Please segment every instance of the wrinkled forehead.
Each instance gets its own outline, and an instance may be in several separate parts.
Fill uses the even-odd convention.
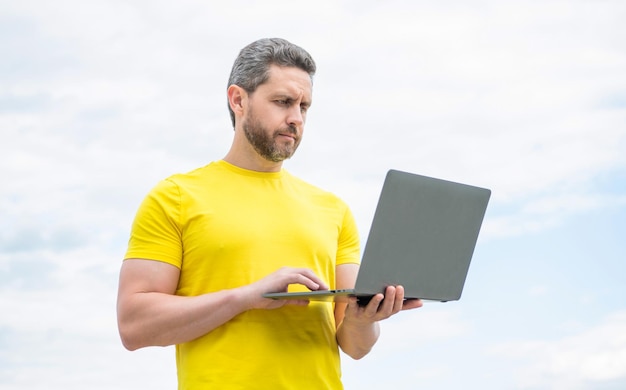
[[[265,83],[260,86],[265,85],[273,90],[283,90],[283,92],[305,97],[309,101],[312,96],[312,80],[310,75],[305,71],[296,67],[283,67],[275,65],[272,65],[269,70],[269,76]]]

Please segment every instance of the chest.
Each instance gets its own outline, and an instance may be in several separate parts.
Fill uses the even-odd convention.
[[[199,258],[215,260],[222,263],[227,259],[229,264],[236,263],[248,269],[282,266],[311,266],[321,260],[334,262],[344,212],[333,198],[324,193],[304,190],[271,182],[267,183],[229,183],[218,188],[210,188],[196,193],[184,200],[183,241],[184,260],[188,261]],[[258,259],[271,259],[260,264]]]

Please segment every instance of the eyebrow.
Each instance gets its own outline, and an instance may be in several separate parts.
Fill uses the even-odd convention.
[[[294,95],[287,92],[278,92],[271,96],[272,99],[283,99],[292,102],[298,100]],[[312,102],[312,101],[307,99],[303,97],[301,101],[301,105],[307,107],[307,108],[311,106]]]

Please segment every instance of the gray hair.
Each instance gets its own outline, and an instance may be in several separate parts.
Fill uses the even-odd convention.
[[[265,38],[256,41],[248,45],[241,50],[233,65],[227,86],[236,85],[242,88],[249,93],[254,92],[258,86],[266,82],[269,77],[269,69],[271,65],[275,65],[287,67],[296,67],[303,70],[308,73],[312,80],[316,70],[316,65],[310,54],[300,47],[280,38]],[[235,116],[229,104],[228,107],[233,126],[235,126]]]

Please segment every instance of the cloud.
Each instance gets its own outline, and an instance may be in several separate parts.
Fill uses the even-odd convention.
[[[117,275],[123,254],[98,246],[76,250],[66,250],[60,253],[42,250],[28,253],[0,256],[0,310],[3,314],[0,318],[0,383],[3,389],[70,389],[83,387],[87,384],[94,389],[123,389],[176,387],[175,353],[173,348],[149,348],[131,353],[123,348],[117,333],[115,301]]]
[[[488,352],[496,357],[514,361],[519,367],[516,372],[518,388],[531,389],[583,389],[626,384],[626,336],[624,332],[626,325],[626,311],[617,311],[604,318],[597,324],[577,334],[570,335],[554,340],[535,340],[506,342],[491,348]]]
[[[61,330],[54,330],[36,333],[12,332],[1,329],[0,334],[0,363],[0,382],[3,388],[9,390],[30,389],[34,390],[57,389],[79,389],[88,384],[90,389],[105,390],[111,389],[176,388],[175,353],[173,347],[165,348],[149,348],[131,353],[123,349],[115,334],[111,332],[88,337]],[[10,355],[7,351],[14,351]]]
[[[487,218],[481,231],[481,235],[486,239],[490,239],[523,235],[530,233],[536,233],[544,230],[557,228],[573,217],[601,210],[614,210],[626,204],[626,199],[623,195],[603,194],[594,191],[590,193],[551,193],[531,198],[518,209],[502,211],[497,209]]]
[[[520,247],[532,233],[565,229],[573,217],[623,208],[626,155],[625,66],[623,2],[560,1],[512,3],[490,1],[437,3],[394,0],[353,2],[320,1],[311,6],[289,1],[183,2],[178,3],[45,1],[3,2],[0,20],[0,130],[0,161],[4,184],[0,188],[0,382],[3,388],[63,389],[88,385],[92,388],[155,388],[173,383],[173,349],[148,349],[128,354],[120,345],[115,326],[115,295],[117,275],[133,215],[144,194],[159,180],[175,172],[187,171],[225,155],[232,136],[224,95],[228,73],[238,49],[260,36],[283,36],[307,48],[318,62],[313,104],[303,144],[286,169],[340,195],[352,206],[363,237],[367,232],[386,169],[395,168],[491,188],[494,192],[480,239],[517,239]],[[490,341],[477,327],[491,318],[472,318],[453,306],[424,308],[383,323],[383,338],[366,361],[345,364],[348,380],[362,388],[376,384],[406,388],[408,383],[426,383],[429,389],[469,386],[468,379],[483,381],[474,365],[505,365],[507,370],[523,362],[528,388],[607,387],[624,382],[623,341],[616,330],[625,325],[621,311],[574,337],[506,343],[490,350],[492,359],[476,357],[476,350]],[[527,293],[541,300],[557,287],[539,281],[528,284]],[[511,379],[496,374],[479,388],[506,388]],[[445,350],[460,358],[451,362],[443,359]],[[363,384],[362,373],[372,373],[372,383]],[[608,301],[607,311],[623,303]],[[570,278],[569,269],[558,274]],[[538,257],[545,248],[533,249]]]
[[[403,313],[381,322],[381,336],[371,352],[363,360],[355,361],[346,356],[342,358],[346,388],[365,386],[370,389],[386,386],[402,389],[414,388],[416,383],[425,388],[447,388],[446,385],[453,386],[455,381],[448,378],[460,369],[469,349],[464,340],[475,332],[471,321],[460,306],[453,303],[443,305],[438,302],[426,302],[423,308]],[[381,376],[380,372],[389,373]]]

